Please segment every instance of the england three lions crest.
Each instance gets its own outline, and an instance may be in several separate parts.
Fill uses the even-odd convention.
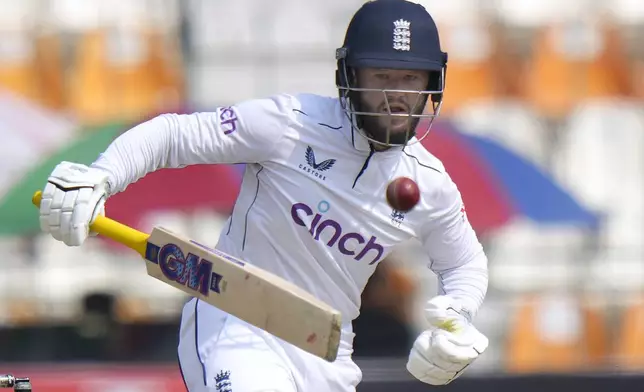
[[[215,376],[215,380],[216,384],[215,386],[217,392],[232,392],[232,384],[230,378],[231,372],[222,370]]]
[[[410,51],[411,47],[411,29],[410,31],[411,24],[410,22],[402,19],[394,21],[393,40],[393,49],[401,51]]]

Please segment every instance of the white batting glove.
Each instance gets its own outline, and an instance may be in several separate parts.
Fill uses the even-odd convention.
[[[478,331],[470,322],[463,312],[459,313],[460,307],[455,300],[447,296],[437,296],[428,301],[425,311],[428,320],[432,328],[422,333],[413,344],[406,367],[413,376],[422,382],[433,385],[446,385],[461,375],[463,371],[487,349],[489,343],[488,338]]]
[[[79,246],[91,235],[96,235],[89,232],[89,226],[98,215],[104,215],[104,206],[108,191],[107,174],[101,170],[90,168],[85,165],[67,162],[62,162],[56,166],[51,174],[43,191],[40,209],[40,226],[43,231],[51,234],[53,238],[62,242],[69,246]]]

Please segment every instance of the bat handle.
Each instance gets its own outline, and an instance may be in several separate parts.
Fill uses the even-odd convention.
[[[97,216],[93,223],[90,226],[90,230],[124,245],[138,252],[144,258],[149,234],[139,231],[121,223],[104,216]],[[37,191],[32,198],[32,203],[39,208],[42,198],[42,191]]]

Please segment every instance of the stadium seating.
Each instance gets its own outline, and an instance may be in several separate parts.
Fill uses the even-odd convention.
[[[621,44],[614,29],[592,23],[569,22],[561,25],[548,25],[538,30],[531,55],[524,74],[525,82],[524,94],[526,101],[540,113],[548,117],[559,119],[574,109],[580,101],[588,99],[629,96],[630,90],[629,72]]]
[[[599,368],[605,360],[608,348],[607,333],[602,309],[595,304],[589,305],[559,290],[549,295],[525,295],[519,298],[511,314],[511,328],[506,345],[505,368],[512,373],[553,373],[584,372]]]
[[[433,14],[441,30],[443,49],[450,53],[443,116],[463,132],[489,137],[518,153],[552,175],[579,202],[602,216],[600,231],[592,234],[569,225],[543,227],[521,217],[483,238],[490,262],[490,290],[476,323],[492,340],[488,355],[472,368],[520,373],[594,371],[598,369],[644,370],[644,300],[640,297],[644,286],[644,50],[644,0],[448,0],[417,0]],[[346,24],[361,0],[328,0],[320,3],[297,0],[238,0],[227,2],[208,0],[151,0],[108,3],[97,0],[0,0],[0,86],[33,102],[75,116],[81,126],[135,120],[186,104],[200,110],[272,93],[309,91],[336,97],[334,49],[341,44]],[[114,295],[115,316],[121,323],[132,324],[177,318],[184,295],[145,276],[136,256],[124,256],[93,241],[80,253],[38,236],[34,260],[23,248],[22,239],[0,239],[0,244],[8,253],[0,279],[0,326],[70,323],[82,310],[83,299],[97,292]],[[421,304],[436,291],[435,277],[428,272],[426,255],[406,244],[403,260],[382,271],[388,281],[377,281],[369,296],[374,305],[388,308],[417,333],[425,327]],[[152,218],[210,242],[216,237],[224,216],[187,217],[171,214]],[[45,152],[23,150],[24,130],[4,120],[0,129],[15,151],[5,153],[0,166],[9,166],[18,155],[35,161]],[[68,125],[48,124],[48,138],[62,138]],[[4,107],[0,120],[12,114]],[[403,300],[413,306],[395,308]],[[16,164],[11,175],[25,168]]]
[[[644,370],[644,339],[641,334],[644,329],[644,299],[640,296],[635,296],[634,301],[630,301],[624,308],[620,318],[616,329],[614,351],[611,352],[612,363],[619,368],[626,371],[640,371]]]

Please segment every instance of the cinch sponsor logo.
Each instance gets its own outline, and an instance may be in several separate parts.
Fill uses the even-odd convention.
[[[238,120],[237,114],[232,107],[224,107],[219,109],[219,117],[220,123],[225,135],[229,135],[237,130]]]
[[[291,214],[293,221],[298,225],[307,228],[309,233],[316,241],[320,241],[321,233],[332,234],[331,238],[326,243],[327,246],[337,248],[340,253],[349,256],[353,256],[356,261],[360,261],[364,258],[371,261],[368,263],[371,265],[379,261],[382,257],[385,249],[377,241],[376,237],[372,236],[368,240],[359,233],[351,232],[345,233],[340,223],[332,219],[326,219],[323,214],[329,210],[330,206],[328,202],[323,201],[318,204],[318,213],[314,212],[312,208],[304,203],[297,203],[292,205]],[[307,219],[307,217],[312,217],[312,219]]]

